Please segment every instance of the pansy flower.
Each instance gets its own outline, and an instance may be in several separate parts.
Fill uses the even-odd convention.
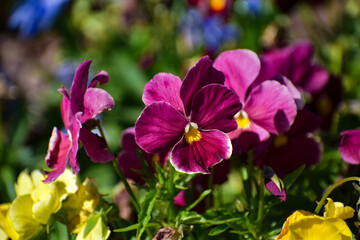
[[[231,141],[225,133],[236,129],[236,122],[233,117],[241,108],[241,104],[236,94],[230,89],[223,85],[225,79],[223,73],[213,68],[211,60],[207,57],[203,57],[187,74],[182,82],[179,77],[168,73],[159,73],[144,86],[143,101],[146,106],[135,124],[135,136],[137,144],[147,152],[155,154],[171,150],[170,162],[179,171],[187,173],[210,173],[208,168],[231,156],[232,150]]]
[[[293,84],[297,87],[312,94],[317,93],[324,88],[329,79],[329,73],[318,64],[313,63],[312,59],[314,54],[314,49],[311,43],[304,41],[303,42],[299,42],[293,45],[282,48],[269,51],[261,55],[261,73],[258,78],[268,79],[279,73],[285,76],[292,81]]]
[[[89,67],[92,61],[88,60],[78,66],[76,71],[69,95],[65,87],[58,90],[64,95],[61,104],[61,112],[64,125],[66,129],[66,134],[54,127],[49,144],[48,152],[45,158],[46,165],[54,171],[45,173],[48,175],[45,182],[54,181],[59,175],[63,173],[69,160],[73,172],[78,173],[80,169],[76,156],[79,147],[78,140],[82,143],[86,152],[93,162],[108,162],[115,157],[107,150],[107,144],[104,138],[97,135],[91,132],[94,126],[88,121],[94,118],[104,110],[110,110],[114,105],[113,98],[104,89],[95,88],[98,83],[103,84],[108,81],[108,76],[106,72],[102,71],[96,74],[87,87]]]
[[[355,129],[357,130],[349,130],[341,132],[342,138],[339,146],[339,150],[340,154],[344,161],[350,164],[360,164],[360,130]]]
[[[321,144],[312,137],[311,133],[320,128],[321,122],[320,118],[306,110],[300,110],[293,124],[288,132],[277,136],[273,135],[267,140],[254,148],[254,163],[261,167],[267,166],[271,167],[280,178],[284,178],[285,176],[303,165],[309,166],[320,161],[322,151]]]
[[[232,140],[235,152],[240,152],[245,151],[254,146],[260,141],[264,141],[270,137],[270,133],[276,134],[280,134],[288,130],[295,118],[297,110],[293,95],[289,90],[287,86],[282,84],[277,81],[270,80],[264,81],[259,84],[252,86],[260,71],[260,61],[257,55],[253,52],[249,50],[240,49],[227,51],[220,54],[214,63],[214,67],[225,73],[225,85],[228,86],[236,92],[240,101],[243,105],[242,109],[233,116],[237,123],[237,129],[228,134]]]
[[[139,148],[135,141],[135,127],[131,127],[124,130],[122,134],[121,142],[122,150],[118,156],[118,160],[119,166],[123,172],[126,178],[129,178],[140,184],[144,184],[145,182],[143,179],[144,176],[136,171],[143,169],[141,162],[138,156],[137,151]],[[151,163],[155,163],[163,165],[165,164],[169,156],[169,151],[158,154],[149,154],[142,150],[142,155],[149,165],[150,169],[153,170]]]

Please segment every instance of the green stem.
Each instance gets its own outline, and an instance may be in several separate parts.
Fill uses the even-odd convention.
[[[326,199],[335,188],[342,184],[346,182],[352,181],[356,181],[359,182],[360,180],[360,178],[358,177],[347,177],[349,178],[345,178],[337,182],[328,188],[322,197],[322,198],[318,204],[314,212],[316,214],[318,214],[323,206]]]
[[[114,167],[120,179],[120,181],[122,181],[129,195],[131,201],[137,213],[140,211],[140,206],[124,174],[119,166],[119,165],[116,158],[115,157],[112,161]],[[107,145],[107,150],[108,148],[109,152],[112,152],[106,140],[105,135],[99,121],[97,121],[97,126],[99,130],[101,135],[105,140]]]
[[[264,175],[263,171],[261,171],[260,176],[259,195],[260,193],[259,200],[258,216],[257,220],[259,223],[261,228],[262,221],[264,212],[264,187],[265,189],[264,180]]]
[[[174,167],[170,164],[169,165],[169,186],[168,186],[170,198],[169,201],[169,218],[171,221],[175,219],[175,209],[174,202],[175,192],[175,188],[174,179],[175,171]]]
[[[137,155],[140,160],[142,167],[145,171],[148,177],[149,177],[151,182],[151,186],[153,187],[155,186],[157,181],[154,175],[149,168],[148,165],[144,159],[143,155],[142,154],[140,149],[137,149]]]

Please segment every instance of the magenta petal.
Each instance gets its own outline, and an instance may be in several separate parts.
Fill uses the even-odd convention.
[[[352,164],[360,164],[360,130],[349,130],[341,133],[342,137],[339,147],[340,154],[345,162]]]
[[[278,82],[274,81],[265,81],[254,89],[253,89],[244,105],[243,109],[248,115],[251,121],[257,125],[263,128],[272,133],[279,134],[287,131],[294,120],[297,112],[297,108],[294,100],[291,94],[286,87]]]
[[[201,58],[197,64],[189,70],[183,81],[180,91],[180,97],[182,100],[184,107],[186,116],[189,116],[193,97],[196,92],[206,85],[214,83],[223,84],[225,80],[223,73],[217,70],[212,66],[212,62],[207,55]]]
[[[61,113],[64,125],[67,130],[69,127],[69,121],[72,119],[70,119],[72,116],[70,112],[70,102],[68,98],[64,94],[61,104]]]
[[[210,173],[208,168],[210,168],[224,159],[230,158],[232,151],[232,147],[231,142],[228,136],[224,133],[220,131],[216,130],[212,130],[208,131],[200,131],[201,137],[200,141],[195,141],[190,144],[189,145],[183,137],[176,145],[175,145],[171,154],[171,158],[170,160],[172,164],[178,171],[188,173]]]
[[[191,110],[191,122],[195,122],[202,129],[217,129],[221,131],[228,132],[237,129],[237,124],[234,118],[234,115],[241,110],[242,105],[238,96],[234,91],[225,86],[217,84],[211,84],[204,87],[195,94]]]
[[[237,50],[233,50],[224,52],[220,54],[217,58],[214,63],[214,67],[219,70],[223,72],[225,76],[225,84],[231,88],[240,96],[241,102],[245,101],[246,92],[248,88],[254,81],[259,73],[260,69],[260,61],[257,55],[253,51],[242,49]]]
[[[182,207],[186,205],[186,198],[185,191],[183,190],[181,191],[177,194],[178,195],[174,197],[174,204],[177,206]]]
[[[328,72],[320,66],[318,65],[313,65],[308,69],[308,73],[307,74],[308,78],[306,82],[302,84],[302,88],[306,91],[307,91],[311,94],[313,94],[317,93],[321,90],[322,90],[329,80],[330,76]]]
[[[126,151],[131,151],[136,152],[136,150],[138,147],[135,141],[135,128],[133,127],[131,127],[126,129],[122,132],[121,145],[122,149]]]
[[[122,151],[118,156],[118,160],[119,166],[123,172],[126,178],[129,178],[135,181],[140,184],[144,184],[145,183],[143,179],[141,178],[146,177],[132,170],[139,170],[143,169],[143,168],[136,152],[137,151]]]
[[[78,112],[82,112],[84,108],[83,103],[85,92],[87,88],[88,75],[91,62],[91,60],[86,60],[86,61],[80,64],[77,69],[74,78],[70,92],[70,97],[71,109],[74,114]]]
[[[183,104],[180,98],[180,90],[182,82],[180,78],[172,74],[168,73],[158,73],[145,85],[144,89],[143,98],[142,96],[143,101],[146,106],[150,105],[153,102],[159,101],[163,101],[171,104],[174,108],[183,113],[184,113],[184,109]]]
[[[287,197],[287,195],[285,189],[279,189],[279,188],[271,179],[267,178],[265,178],[265,188],[273,195],[277,197],[283,201],[285,201]]]
[[[49,143],[48,152],[45,158],[45,162],[48,167],[55,170],[51,172],[44,172],[48,175],[44,182],[52,182],[60,175],[64,172],[69,158],[69,154],[71,147],[71,142],[68,135],[64,134],[54,127]]]
[[[79,119],[81,115],[81,112],[79,112],[75,114],[69,127],[69,131],[71,135],[72,147],[71,146],[70,157],[70,165],[74,174],[78,173],[80,169],[79,164],[76,157],[78,149],[78,141],[80,133],[80,128],[82,127],[81,123]]]
[[[114,105],[114,101],[110,94],[104,90],[103,89],[95,88],[90,88],[86,90],[84,97],[84,112],[80,119],[81,123],[83,123],[90,119],[94,118],[95,117],[105,110],[110,110]]]
[[[145,108],[138,119],[135,125],[135,135],[136,143],[144,150],[149,153],[159,153],[168,151],[171,148],[181,139],[185,131],[185,128],[188,123],[187,119],[178,111],[168,103],[164,102],[154,102]]]
[[[87,154],[91,159],[94,162],[98,162],[103,163],[111,161],[114,157],[112,153],[107,149],[107,144],[104,138],[97,135],[85,128],[81,128],[80,131],[80,140],[84,147]]]
[[[95,87],[96,87],[98,83],[101,85],[102,85],[108,82],[109,79],[108,74],[106,71],[101,71],[97,73],[93,78],[90,83],[88,87],[90,88]]]

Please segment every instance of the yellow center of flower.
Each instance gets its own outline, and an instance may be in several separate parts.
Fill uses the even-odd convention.
[[[239,111],[234,117],[237,123],[238,127],[238,128],[243,129],[248,129],[250,125],[250,120],[246,112],[244,111]]]
[[[222,10],[224,9],[226,4],[226,0],[210,0],[210,7],[213,11],[217,12]]]
[[[284,135],[280,135],[276,137],[273,143],[275,147],[275,148],[279,148],[285,146],[288,142],[288,137]]]
[[[195,141],[199,141],[201,139],[201,135],[197,125],[198,124],[190,122],[185,128],[185,134],[184,132],[185,139],[188,144],[192,144]]]

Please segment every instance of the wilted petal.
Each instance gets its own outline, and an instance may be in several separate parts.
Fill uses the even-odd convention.
[[[234,118],[234,115],[241,110],[242,105],[238,96],[234,91],[225,86],[217,84],[211,84],[204,87],[195,94],[191,110],[191,122],[196,122],[201,129],[217,129],[221,131],[228,132],[237,129],[237,124]]]
[[[343,160],[351,164],[360,164],[360,130],[349,130],[341,133],[342,137],[339,147],[340,155],[342,156]]]
[[[83,123],[90,119],[94,118],[95,117],[105,110],[110,110],[114,105],[114,101],[110,94],[104,90],[103,89],[95,88],[90,88],[86,90],[84,97],[84,112],[80,119],[81,123]]]
[[[241,102],[245,102],[246,92],[248,88],[254,81],[259,73],[260,69],[260,61],[257,55],[253,52],[249,50],[243,49],[233,50],[224,52],[220,54],[217,58],[214,63],[214,67],[219,70],[223,72],[225,76],[225,84],[231,88],[240,96]]]
[[[168,103],[164,102],[154,102],[145,108],[138,119],[135,125],[135,136],[136,142],[141,148],[150,153],[155,153],[166,152],[176,144],[182,137],[185,131],[185,128],[188,122],[184,116],[178,111]]]
[[[217,70],[212,66],[212,62],[207,55],[201,58],[197,64],[189,70],[183,81],[180,91],[180,97],[182,100],[184,107],[186,116],[190,115],[191,106],[193,97],[196,92],[206,85],[214,83],[223,84],[225,80],[223,73]]]
[[[172,105],[176,109],[182,113],[184,113],[184,109],[183,104],[180,98],[180,90],[182,82],[180,78],[172,74],[168,73],[158,73],[145,85],[142,99],[145,105],[147,106],[154,102],[159,101],[163,101],[168,103]]]
[[[88,129],[84,127],[80,129],[80,140],[84,147],[87,154],[91,159],[94,162],[99,162],[103,163],[111,161],[114,157],[112,153],[108,151],[106,140],[102,137],[98,136],[98,135],[93,133],[89,130]]]
[[[208,131],[200,131],[201,139],[188,144],[184,137],[176,144],[171,154],[171,158],[170,160],[172,164],[178,171],[188,173],[210,173],[208,168],[210,168],[224,159],[230,158],[232,151],[232,147],[231,142],[228,136],[224,133],[220,131],[216,130],[212,130]]]
[[[88,87],[91,88],[96,87],[98,83],[101,85],[102,85],[108,82],[109,79],[108,74],[106,71],[101,71],[97,73],[93,78],[90,83]]]
[[[297,108],[294,100],[291,94],[286,87],[278,82],[274,81],[266,81],[255,88],[251,92],[245,104],[244,105],[243,109],[248,115],[251,121],[272,133],[280,134],[288,130],[290,126],[293,122],[295,118],[297,112]]]
[[[58,176],[64,172],[68,161],[71,148],[71,141],[68,135],[61,132],[55,127],[54,128],[49,143],[48,152],[45,158],[45,162],[48,167],[55,170],[51,172],[45,172],[48,176],[44,182],[51,182],[55,180]]]
[[[83,112],[84,106],[84,97],[87,87],[87,83],[88,79],[89,69],[91,62],[91,60],[86,60],[86,61],[80,64],[77,69],[74,77],[70,92],[70,102],[72,113]]]

